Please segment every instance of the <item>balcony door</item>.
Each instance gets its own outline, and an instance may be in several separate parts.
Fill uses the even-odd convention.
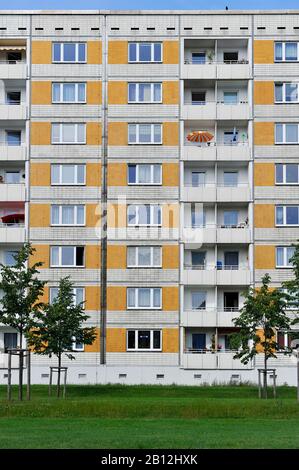
[[[237,270],[239,266],[239,253],[236,251],[228,251],[224,253],[224,264],[226,269],[232,269]]]
[[[13,349],[17,347],[17,333],[4,333],[4,352],[7,353],[8,349]]]
[[[205,184],[205,172],[192,171],[192,176],[191,174],[192,182],[192,187],[197,187],[204,186]]]
[[[197,350],[204,350],[206,347],[206,334],[202,333],[193,333],[192,336],[192,349]]]
[[[227,311],[237,311],[239,307],[239,293],[237,292],[224,292],[224,310]]]
[[[206,53],[204,52],[192,52],[192,64],[205,64],[206,62]]]
[[[193,251],[192,250],[191,255],[192,268],[197,269],[204,269],[206,261],[206,252],[200,251]]]
[[[192,105],[205,105],[206,103],[206,92],[204,91],[192,91],[191,93]]]

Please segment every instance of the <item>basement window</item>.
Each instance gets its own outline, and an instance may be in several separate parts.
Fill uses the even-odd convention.
[[[150,31],[155,31],[155,27],[147,27],[147,30]]]
[[[167,31],[175,31],[175,27],[167,27]]]
[[[277,30],[284,30],[287,28],[285,27],[277,27]]]
[[[204,30],[206,31],[210,31],[214,28],[210,27],[204,27]]]
[[[18,30],[20,31],[27,30],[27,28],[25,27],[19,27]]]
[[[131,30],[134,31],[139,31],[139,27],[131,27]]]
[[[91,31],[99,31],[100,28],[98,27],[93,27],[92,26]]]
[[[87,376],[87,374],[80,373],[79,375],[78,373],[78,378],[81,379],[88,377]]]
[[[220,27],[220,30],[227,30],[230,28],[226,27]]]
[[[78,31],[81,29],[78,27],[72,27],[71,30],[74,31]]]
[[[5,27],[0,27],[0,30],[2,30],[6,31],[8,29]]]
[[[127,378],[127,374],[123,373],[119,373],[119,379],[126,379]]]
[[[156,374],[156,379],[164,379],[164,374]]]
[[[42,373],[41,376],[41,378],[49,378],[49,374],[45,373]]]
[[[38,31],[42,31],[45,29],[42,27],[35,27],[35,30]]]
[[[257,30],[264,30],[267,28],[265,27],[257,27]]]
[[[118,27],[111,27],[111,31],[119,31],[120,28]]]
[[[191,27],[184,27],[184,29],[185,31],[194,29]]]
[[[240,27],[240,30],[248,30],[248,27]]]
[[[65,29],[62,27],[57,27],[56,26],[55,31],[62,31]]]
[[[200,374],[194,374],[194,379],[201,379],[202,377],[202,375]]]

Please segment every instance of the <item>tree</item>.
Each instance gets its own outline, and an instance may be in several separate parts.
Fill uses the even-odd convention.
[[[90,317],[84,313],[83,302],[76,304],[74,300],[73,285],[69,277],[60,279],[57,295],[52,303],[45,305],[43,311],[39,312],[38,324],[35,329],[30,332],[28,343],[34,348],[34,352],[38,354],[51,356],[55,355],[58,360],[57,396],[60,397],[60,387],[62,354],[65,352],[70,359],[76,359],[71,353],[75,341],[79,343],[88,344],[92,344],[96,337],[95,328],[83,327],[83,323]]]
[[[290,319],[287,314],[287,306],[285,293],[279,289],[273,289],[269,288],[271,279],[268,273],[262,279],[262,285],[259,289],[249,288],[245,295],[245,301],[239,317],[233,319],[235,327],[240,330],[232,335],[232,344],[238,351],[234,357],[240,359],[242,363],[246,364],[251,360],[259,353],[264,353],[264,381],[263,385],[264,391],[264,397],[267,398],[267,363],[270,358],[276,358],[276,352],[280,348],[276,340],[276,332],[279,330],[288,330],[290,326]]]
[[[289,309],[298,314],[293,318],[292,325],[299,323],[298,310],[299,312],[299,244],[295,244],[297,245],[293,245],[295,249],[293,255],[289,260],[292,264],[293,275],[293,279],[283,282],[282,286],[285,291],[286,296]]]
[[[46,282],[38,279],[37,276],[39,273],[38,268],[42,266],[43,262],[36,262],[30,266],[28,262],[30,258],[36,250],[32,247],[30,243],[26,243],[16,255],[14,255],[15,263],[13,266],[0,265],[0,276],[1,274],[0,288],[4,294],[0,302],[1,306],[0,313],[0,323],[7,325],[15,329],[19,334],[19,341],[18,348],[20,349],[19,356],[19,399],[22,400],[23,370],[23,351],[22,353],[23,338],[28,336],[29,332],[35,325],[38,312],[42,309],[43,303],[38,300],[43,296],[43,290]]]

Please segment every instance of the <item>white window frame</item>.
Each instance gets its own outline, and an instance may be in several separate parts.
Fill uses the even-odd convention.
[[[135,264],[129,264],[129,256],[127,256],[127,267],[130,268],[145,268],[143,269],[152,268],[162,268],[162,246],[129,246],[128,245],[127,250],[131,249],[135,249]],[[139,265],[138,262],[139,257],[138,252],[140,248],[149,248],[150,250],[150,264],[148,265]],[[159,248],[160,250],[160,263],[158,264],[154,264],[154,248]]]
[[[280,227],[298,227],[299,225],[299,205],[278,205],[276,206],[275,207],[275,226]],[[297,207],[298,213],[298,224],[286,224],[286,213],[287,207]],[[282,224],[278,224],[277,221],[277,209],[282,207],[283,209],[283,222]]]
[[[128,63],[140,63],[144,64],[149,63],[163,63],[163,43],[160,41],[153,41],[155,42],[149,41],[144,41],[138,42],[134,41],[130,41],[129,43],[128,41]],[[140,52],[139,54],[140,45],[144,45],[142,44],[151,44],[151,60],[149,61],[141,61],[140,58]],[[160,44],[161,50],[161,60],[159,61],[154,60],[154,45],[156,44]],[[136,60],[130,60],[130,44],[136,44]]]
[[[153,186],[162,185],[162,170],[163,172],[162,164],[128,164],[128,185],[131,186],[135,186],[139,185],[144,186]],[[152,167],[151,168],[151,182],[149,183],[139,182],[139,170],[140,166],[146,166],[144,165]],[[136,182],[135,183],[129,182],[129,167],[131,166],[135,166],[136,168]],[[160,181],[158,182],[154,182],[154,167],[159,165],[160,167]]]
[[[299,184],[299,164],[295,163],[279,163],[275,165],[275,184],[278,185],[287,185],[298,186]],[[288,164],[292,164],[297,165],[297,172],[298,176],[297,177],[298,181],[296,182],[287,182],[286,179],[286,167]],[[283,180],[282,182],[278,182],[277,179],[277,166],[278,164],[283,166]]]
[[[299,61],[299,42],[297,41],[276,41],[274,44],[274,61],[278,63],[284,62],[291,63],[295,63]],[[292,60],[288,59],[285,58],[285,45],[288,43],[297,43],[297,59]],[[282,59],[276,59],[276,44],[282,44]]]
[[[52,103],[55,104],[74,104],[78,103],[82,104],[86,103],[86,82],[52,82]],[[63,98],[63,89],[64,85],[71,85],[75,85],[75,100],[73,101],[64,101]],[[84,94],[85,96],[84,100],[79,100],[79,85],[84,85],[85,90]],[[59,101],[55,101],[54,98],[54,86],[59,86]]]
[[[65,265],[62,264],[62,249],[66,247],[69,248],[69,247],[73,248],[73,256],[74,262],[76,259],[76,249],[82,246],[82,245],[76,246],[64,245],[60,246],[56,245],[52,245],[51,247],[50,245],[50,267],[74,268],[85,268],[85,264],[86,250],[84,246],[83,246],[84,250],[83,255],[83,266],[74,264],[70,265],[69,264]],[[52,263],[52,257],[53,259],[52,253],[52,249],[54,248],[58,248],[59,250],[59,262],[57,265]]]
[[[71,351],[78,352],[84,352],[85,348],[85,347],[84,343],[77,343],[76,339],[74,336],[73,338]],[[77,344],[81,344],[82,345],[81,348],[76,347]]]
[[[294,248],[290,246],[276,246],[275,254],[276,256],[276,268],[281,269],[292,269],[294,265],[290,264],[289,266],[288,262],[288,258],[287,253],[288,248]],[[283,265],[279,265],[278,262],[278,250],[281,249],[283,250]]]
[[[52,173],[51,176],[51,186],[75,186],[73,185],[84,186],[86,183],[86,165],[84,164],[52,164],[51,167],[52,169],[52,166],[59,166],[59,182],[57,183],[52,181]],[[75,181],[72,183],[66,183],[62,182],[62,168],[63,166],[67,166],[69,165],[74,166],[75,168]],[[84,167],[84,182],[78,182],[78,166],[81,165]]]
[[[68,122],[66,123],[52,123],[51,130],[51,144],[54,145],[79,145],[86,144],[86,123],[80,123]],[[63,126],[66,125],[74,125],[75,127],[75,132],[74,141],[63,141]],[[53,133],[54,126],[59,126],[59,141],[54,143],[53,136],[54,131]],[[78,128],[79,126],[83,126],[84,132],[84,137],[83,141],[78,141]]]
[[[160,287],[127,287],[127,309],[130,310],[162,310],[162,288]],[[149,289],[150,291],[150,306],[144,307],[140,307],[138,304],[138,293],[139,289]],[[159,288],[160,292],[160,306],[156,307],[155,305],[154,307],[154,290]],[[134,289],[135,291],[135,295],[134,293],[135,299],[135,303],[134,301],[135,306],[129,306],[129,289]]]
[[[138,226],[153,227],[162,227],[163,223],[163,215],[162,206],[158,204],[144,204],[146,205],[138,204],[132,204],[127,206],[127,226],[130,227]],[[139,223],[139,214],[140,208],[144,207],[145,206],[150,206],[150,223],[148,224]],[[129,215],[128,210],[129,212],[129,207],[133,207],[132,206],[136,208],[137,217],[136,218],[136,223],[129,223]],[[160,215],[161,223],[159,224],[155,224],[153,223],[154,219],[154,210],[155,206],[160,208]]]
[[[275,123],[275,145],[298,145],[299,143],[299,124],[295,122],[293,123]],[[298,130],[297,133],[297,142],[290,142],[286,141],[286,127],[288,124],[293,125],[297,125]],[[278,142],[276,139],[276,127],[279,125],[281,125],[283,130],[283,140],[282,142]]]
[[[86,206],[83,204],[52,204],[51,207],[51,226],[85,226],[86,222]],[[73,207],[74,209],[74,218],[75,222],[73,224],[69,224],[63,223],[62,218],[63,207]],[[53,208],[58,206],[59,210],[59,223],[55,224],[52,220],[52,208]],[[77,222],[78,216],[78,207],[83,207],[84,219],[83,223],[79,223]]]
[[[54,41],[52,44],[52,63],[63,63],[67,64],[82,63],[86,63],[87,61],[87,46],[86,42],[70,42],[72,41],[66,42],[60,42]],[[76,56],[74,61],[68,61],[64,60],[64,45],[67,44],[74,44],[75,46],[75,56]],[[56,44],[60,44],[60,54],[61,60],[54,60],[54,48]],[[85,48],[85,60],[80,60],[79,62],[79,44],[84,44]]]
[[[161,329],[153,329],[153,330],[144,328],[146,329],[139,329],[135,330],[133,329],[129,329],[127,330],[126,341],[126,348],[128,352],[132,351],[147,352],[151,351],[156,352],[162,351],[163,330]],[[138,332],[141,331],[150,331],[150,348],[148,349],[142,348],[138,349]],[[128,342],[129,332],[131,332],[134,331],[135,333],[135,348],[129,348]],[[160,333],[160,348],[155,348],[153,347],[154,343],[154,332],[156,332],[157,331],[161,332]]]
[[[80,287],[76,286],[78,287],[73,287],[73,292],[75,301],[76,301],[77,291],[78,289],[82,289],[83,293],[83,304],[82,306],[84,310],[85,308],[85,287]],[[51,290],[53,289],[57,289],[60,287],[56,286],[51,286],[49,290],[49,297],[50,303],[51,305],[54,299],[51,294]],[[74,305],[77,305],[77,301],[76,304]]]
[[[163,142],[163,125],[160,123],[129,123],[128,126],[128,145],[161,145]],[[139,129],[140,125],[150,125],[151,127],[151,141],[149,142],[141,142],[139,139],[140,134]],[[154,126],[156,125],[160,125],[161,132],[160,130],[160,132],[161,138],[159,142],[155,142],[154,139]],[[130,142],[130,126],[136,126],[136,132],[135,130],[136,137],[136,141],[132,142]]]
[[[163,102],[163,95],[162,97],[163,90],[162,83],[160,82],[128,82],[128,103],[131,104],[145,104],[150,103],[154,104]],[[149,101],[143,100],[145,101],[140,101],[139,98],[139,86],[141,85],[150,85],[151,87],[151,98]],[[160,85],[160,93],[161,99],[158,101],[154,100],[154,86],[156,85]],[[129,91],[130,86],[133,86],[131,85],[135,85],[136,89],[135,90],[136,100],[134,101],[130,100]]]
[[[299,102],[299,83],[297,82],[275,82],[274,87],[274,99],[276,104],[282,104],[280,103],[287,104],[298,104]],[[286,85],[297,85],[297,101],[286,101]],[[280,101],[276,100],[276,96],[275,89],[276,85],[282,85],[282,96],[283,94],[282,101]]]

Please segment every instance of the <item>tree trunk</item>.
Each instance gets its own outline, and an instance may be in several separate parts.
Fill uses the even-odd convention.
[[[263,386],[264,390],[264,398],[266,399],[268,398],[267,381],[267,362],[268,358],[266,352],[264,355],[264,382]]]
[[[23,358],[22,343],[23,335],[21,330],[20,335],[20,340],[19,363],[19,390],[18,397],[21,402],[23,399]]]
[[[57,384],[57,396],[59,399],[60,395],[60,390],[61,374],[61,353],[59,353],[58,358],[58,367]]]

